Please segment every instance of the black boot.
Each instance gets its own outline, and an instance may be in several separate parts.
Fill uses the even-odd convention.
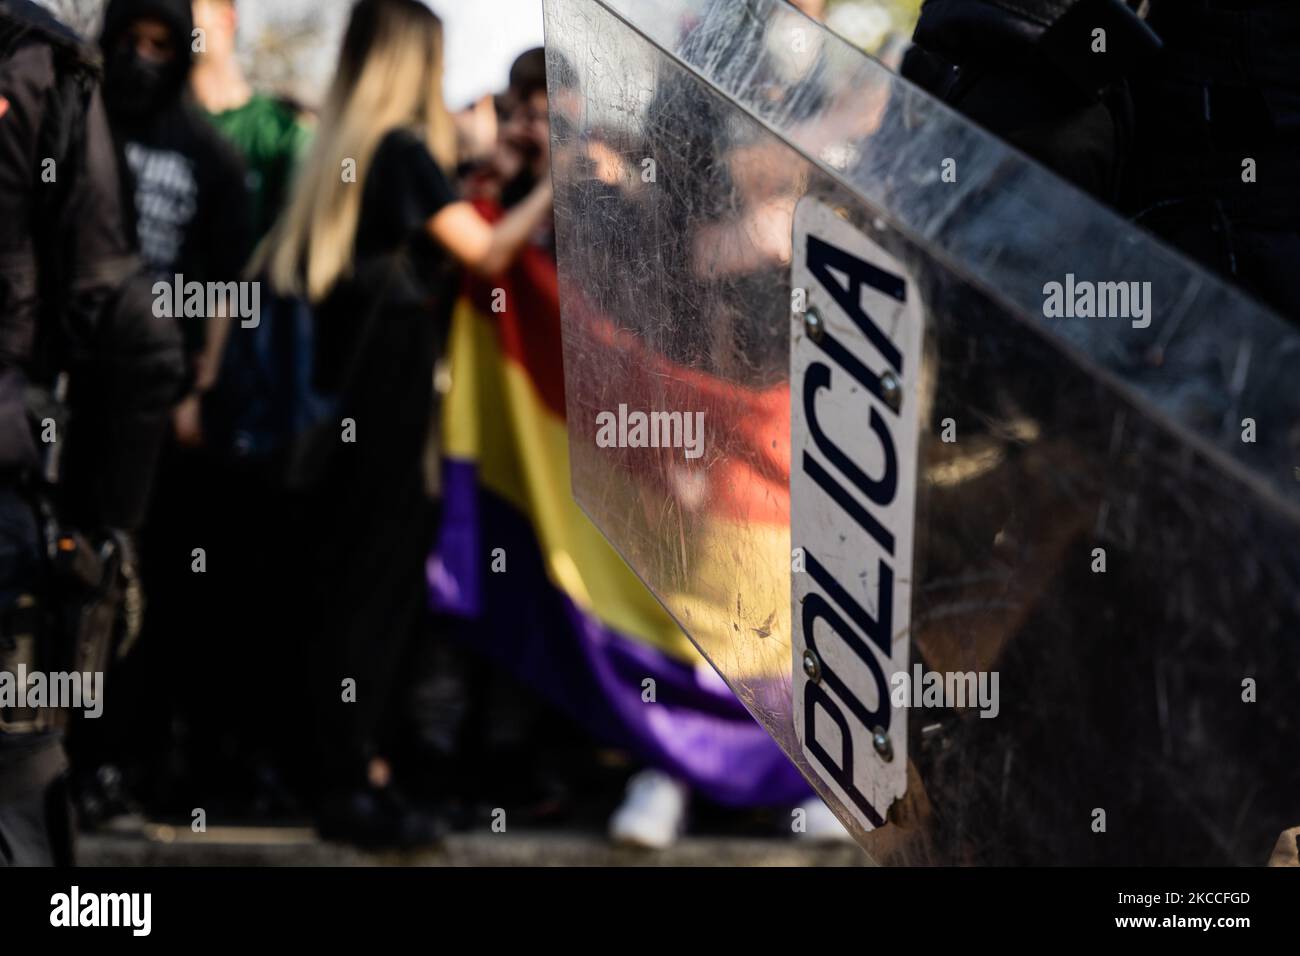
[[[322,800],[317,817],[317,829],[321,837],[327,840],[349,843],[365,850],[434,848],[440,844],[448,828],[440,816],[412,806],[395,786],[376,787],[368,784],[354,789],[331,792]]]

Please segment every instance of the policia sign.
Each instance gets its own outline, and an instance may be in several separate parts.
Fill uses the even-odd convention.
[[[893,257],[815,198],[804,198],[795,213],[792,288],[804,292],[805,311],[796,310],[791,349],[791,538],[796,551],[792,584],[793,714],[796,733],[809,764],[866,830],[881,826],[891,803],[905,792],[907,755],[906,711],[892,712],[889,690],[891,674],[907,671],[920,395],[922,313],[916,287]]]

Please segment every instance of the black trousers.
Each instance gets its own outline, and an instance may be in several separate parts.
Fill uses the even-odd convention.
[[[73,827],[65,777],[61,775],[42,788],[31,790],[0,803],[0,866],[71,866],[74,860]],[[60,746],[55,740],[53,746]]]
[[[71,828],[63,770],[66,764],[59,733],[6,733],[0,729],[0,865],[65,865],[71,863]],[[35,515],[26,499],[12,486],[0,485],[0,663],[11,658],[6,652],[15,647],[10,630],[10,613],[22,596],[37,594],[43,560]],[[41,660],[23,663],[44,667],[50,659],[47,653]]]
[[[402,706],[412,673],[409,663],[414,641],[428,636],[429,618],[425,565],[436,527],[437,507],[426,492],[422,465],[433,403],[432,384],[435,324],[424,309],[396,309],[385,311],[341,403],[339,431],[329,438],[333,450],[312,494],[309,509],[315,577],[311,602],[315,625],[307,636],[310,686],[321,769],[326,788],[357,786],[365,780],[365,765]],[[342,421],[350,421],[355,431],[344,437]]]

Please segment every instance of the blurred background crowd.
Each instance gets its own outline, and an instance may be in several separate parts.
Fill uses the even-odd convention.
[[[549,102],[539,0],[270,2],[249,0],[53,0],[45,5],[100,47],[103,94],[134,244],[150,277],[160,283],[258,283],[258,322],[229,310],[177,318],[187,367],[139,537],[146,608],[139,642],[111,663],[103,718],[77,721],[67,734],[77,820],[83,829],[130,826],[145,818],[269,823],[311,819],[324,836],[368,847],[435,843],[448,829],[486,826],[496,810],[527,825],[589,821],[631,845],[666,847],[690,825],[789,834],[792,829],[815,838],[847,837],[822,803],[573,504],[568,488],[550,168],[550,124],[573,121],[573,78],[554,62]],[[907,35],[919,3],[800,0],[793,4],[871,50]]]

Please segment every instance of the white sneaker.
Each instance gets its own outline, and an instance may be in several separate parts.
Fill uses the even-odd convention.
[[[611,817],[609,827],[610,836],[614,843],[648,849],[665,849],[671,846],[683,832],[690,791],[684,783],[658,770],[649,769],[639,772],[630,779],[624,801]]]
[[[820,842],[855,842],[852,836],[823,800],[815,796],[798,806],[803,812],[804,829],[795,833],[796,837],[801,840]]]

